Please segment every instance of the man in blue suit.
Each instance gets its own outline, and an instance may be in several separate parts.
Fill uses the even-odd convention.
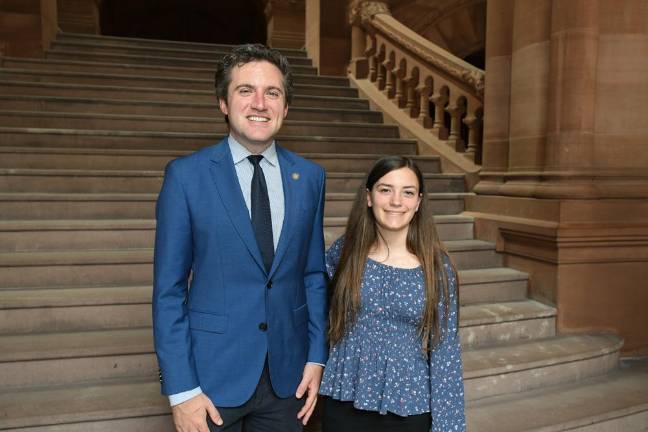
[[[216,145],[175,160],[168,164],[158,201],[154,272],[153,315],[154,335],[163,393],[169,395],[176,429],[181,432],[232,431],[300,431],[313,412],[326,356],[327,303],[323,233],[323,218],[325,175],[322,168],[278,146],[274,140],[286,115],[293,91],[292,76],[286,57],[261,45],[242,45],[220,60],[216,74],[216,90],[220,108],[229,124],[229,136]]]

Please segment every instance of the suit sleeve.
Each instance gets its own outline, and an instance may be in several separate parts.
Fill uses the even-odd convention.
[[[167,395],[179,393],[199,387],[192,354],[188,315],[186,300],[188,293],[188,282],[193,260],[191,222],[187,199],[175,165],[172,161],[167,167],[163,184],[156,206],[156,217],[157,221],[154,258],[153,309],[153,327],[155,348],[160,368],[160,379],[162,386],[162,393]]]
[[[458,312],[457,279],[451,266],[446,265],[449,285],[449,302],[447,327],[441,325],[441,338],[439,345],[430,352],[430,371],[431,393],[430,409],[432,420],[431,432],[446,432],[450,431],[465,432],[466,428],[464,405],[464,389],[460,342],[458,331]],[[438,307],[441,324],[445,322],[444,309],[442,305],[443,298]]]
[[[320,168],[318,208],[316,212],[310,239],[304,279],[307,305],[309,313],[308,331],[309,341],[308,362],[314,363],[325,364],[328,356],[328,347],[326,339],[328,318],[327,289],[326,267],[324,253],[323,220],[325,196],[325,172]]]

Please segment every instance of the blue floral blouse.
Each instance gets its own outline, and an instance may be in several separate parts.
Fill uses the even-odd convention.
[[[352,401],[357,409],[375,411],[385,414],[389,412],[403,416],[430,412],[432,416],[432,432],[465,431],[464,398],[460,345],[457,330],[457,280],[452,268],[446,259],[446,269],[449,279],[450,306],[447,330],[442,327],[441,341],[428,358],[424,355],[418,329],[425,303],[424,279],[421,267],[410,269],[391,267],[368,258],[361,286],[361,307],[356,321],[341,341],[331,348],[319,393],[341,401]],[[326,253],[327,271],[332,279],[344,241],[340,237]],[[440,303],[438,309],[442,324],[445,319],[444,309]]]

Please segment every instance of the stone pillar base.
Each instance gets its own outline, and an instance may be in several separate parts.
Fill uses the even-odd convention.
[[[477,195],[466,199],[466,214],[476,218],[475,225],[476,237],[496,243],[498,251],[505,254],[505,265],[527,272],[530,276],[529,294],[532,298],[556,305],[558,309],[557,327],[560,332],[601,331],[614,331],[626,339],[623,352],[627,354],[648,354],[648,290],[648,200],[550,200],[527,198]]]

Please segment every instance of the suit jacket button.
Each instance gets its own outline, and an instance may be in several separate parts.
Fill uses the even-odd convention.
[[[258,325],[260,326],[258,326],[261,331],[266,331],[268,327],[267,323],[263,322]]]
[[[272,281],[270,281],[272,280],[268,281],[266,287],[267,285],[267,289],[271,289],[272,287]]]

